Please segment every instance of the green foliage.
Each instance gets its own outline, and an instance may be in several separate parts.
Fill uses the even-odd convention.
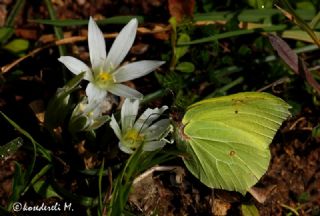
[[[179,72],[190,73],[194,72],[195,68],[194,64],[190,62],[183,62],[179,63],[176,67],[176,70],[181,71]]]
[[[2,48],[14,54],[20,54],[25,51],[29,48],[29,41],[28,41],[24,39],[17,38],[12,40],[9,40],[13,37],[14,33],[14,22],[16,17],[18,16],[22,9],[25,3],[25,0],[17,0],[14,5],[7,18],[4,26],[0,28],[0,42],[1,48]]]
[[[0,159],[4,159],[10,156],[16,152],[22,145],[23,141],[22,138],[19,137],[15,139],[2,146],[0,146]]]
[[[150,152],[142,152],[143,145],[140,146],[130,157],[126,162],[124,167],[121,172],[116,179],[114,184],[113,191],[111,199],[108,210],[108,216],[114,216],[121,215],[124,211],[125,207],[130,191],[132,185],[134,180],[141,172],[146,170],[158,164],[163,162],[168,161],[176,157],[174,152],[162,152],[158,151]]]
[[[282,122],[290,115],[288,111],[289,105],[282,100],[276,97],[266,93],[245,92],[232,95],[204,100],[190,106],[183,118],[180,138],[184,141],[180,143],[180,147],[184,149],[188,155],[183,158],[185,164],[189,171],[209,187],[238,191],[245,195],[247,190],[257,182],[266,171],[268,167],[270,159],[269,145]]]
[[[188,47],[187,46],[183,46],[181,47],[176,47],[175,50],[174,54],[177,62],[178,62],[180,58],[184,56],[188,51]],[[179,36],[177,41],[178,45],[179,43],[188,42],[190,41],[190,39],[189,35],[185,34],[180,34],[180,36]]]
[[[60,196],[55,192],[54,188],[50,185],[48,181],[44,180],[38,180],[34,185],[33,183],[33,188],[37,193],[46,198],[55,197],[57,197],[61,198],[61,196]]]
[[[3,48],[13,53],[17,54],[27,50],[29,47],[29,41],[22,39],[15,39],[11,41],[3,46]]]
[[[242,204],[241,207],[241,211],[243,216],[258,216],[260,215],[258,210],[256,206],[254,205],[248,205]]]
[[[57,92],[54,97],[50,100],[45,114],[45,118],[44,120],[47,127],[52,130],[57,127],[63,123],[66,117],[72,108],[71,102],[70,99],[70,94],[77,89],[79,84],[83,78],[85,73],[81,73],[72,79],[62,88],[57,90]]]
[[[317,126],[312,129],[312,136],[316,138],[320,138],[320,124],[317,125]]]
[[[13,34],[14,30],[12,27],[1,27],[0,30],[0,43],[2,44],[8,40]]]

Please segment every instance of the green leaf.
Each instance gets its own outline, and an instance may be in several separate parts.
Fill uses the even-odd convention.
[[[94,122],[87,130],[94,130],[99,128],[100,127],[108,121],[110,120],[110,116],[106,115],[102,115],[104,116],[97,117]]]
[[[71,118],[71,120],[69,122],[68,128],[71,133],[74,134],[77,132],[84,130],[87,125],[87,123],[89,120],[87,116],[76,116],[75,118]]]
[[[33,186],[34,189],[37,193],[46,198],[54,197],[58,197],[61,198],[61,196],[57,194],[53,188],[47,181],[43,180],[38,180]]]
[[[22,145],[23,141],[21,137],[19,137],[2,146],[0,146],[0,159],[6,158],[7,157],[15,153]]]
[[[12,210],[13,203],[19,200],[23,190],[24,190],[27,179],[28,181],[27,173],[22,171],[22,168],[20,164],[19,163],[15,163],[15,170],[13,180],[12,189],[12,193],[10,197],[9,202],[7,209],[10,211]]]
[[[232,95],[209,99],[198,102],[188,107],[187,111],[183,118],[182,122],[183,126],[180,130],[180,136],[183,142],[178,143],[187,153],[183,160],[189,171],[208,187],[240,192],[244,195],[247,190],[257,182],[266,171],[268,167],[270,159],[269,145],[281,124],[290,114],[288,110],[291,107],[285,102],[279,98],[267,93],[249,92],[245,92]]]
[[[183,62],[179,63],[176,67],[176,70],[181,71],[179,72],[192,73],[195,69],[195,67],[193,63],[189,62]]]
[[[19,53],[24,51],[28,49],[29,45],[29,41],[22,39],[15,39],[6,44],[3,48],[13,53]]]
[[[0,43],[4,43],[6,41],[13,35],[14,31],[14,29],[10,27],[1,27],[0,30]]]
[[[74,91],[75,91],[79,84],[83,78],[85,73],[81,73],[70,80],[63,88],[59,89],[58,90],[55,96],[50,100],[45,114],[45,118],[44,120],[45,124],[48,128],[53,129],[60,125],[64,120],[71,108],[70,105],[70,94]]]
[[[298,40],[310,43],[314,43],[314,41],[306,31],[298,30],[286,30],[288,31],[283,31],[281,35],[283,37],[281,38],[286,38],[291,39]],[[316,37],[320,38],[320,32],[318,31],[314,31],[314,33],[316,36]]]
[[[317,126],[312,129],[312,137],[316,138],[320,138],[320,124],[317,125]]]
[[[260,215],[258,210],[255,205],[248,205],[242,204],[241,207],[241,211],[243,216],[258,216]]]
[[[176,61],[178,62],[180,58],[184,56],[187,52],[188,50],[188,46],[180,46],[182,47],[177,47],[176,49],[175,58],[176,56]],[[189,35],[185,34],[180,34],[180,35],[177,41],[178,44],[183,43],[190,42],[190,38]]]
[[[2,112],[0,110],[0,115],[6,119],[16,130],[22,134],[31,141],[33,149],[34,149],[34,153],[32,161],[29,161],[29,167],[28,176],[30,176],[32,171],[33,171],[33,167],[35,162],[36,152],[37,151],[45,158],[49,161],[52,161],[52,157],[51,152],[43,147],[39,143],[35,141],[31,135],[25,130],[22,128],[16,123]]]

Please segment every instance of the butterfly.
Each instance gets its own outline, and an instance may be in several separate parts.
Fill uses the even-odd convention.
[[[183,142],[177,145],[188,153],[182,158],[189,171],[203,183],[209,187],[241,192],[243,194],[260,179],[267,169],[271,158],[269,149],[269,145],[272,141],[274,136],[284,120],[290,115],[289,108],[291,106],[281,99],[268,93],[256,92],[244,92],[226,96],[207,99],[196,103],[187,108],[187,110],[182,120],[182,126],[179,133]]]

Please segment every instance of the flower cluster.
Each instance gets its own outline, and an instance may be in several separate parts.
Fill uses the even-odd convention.
[[[141,77],[151,72],[163,64],[163,61],[144,60],[126,64],[120,65],[129,51],[135,39],[138,24],[137,19],[133,19],[122,29],[112,45],[108,54],[106,53],[104,36],[94,20],[90,17],[88,28],[88,42],[91,65],[90,67],[82,61],[70,56],[61,56],[58,60],[64,64],[71,72],[77,75],[85,73],[83,78],[89,82],[86,88],[86,98],[76,106],[72,113],[69,125],[69,130],[73,132],[89,130],[93,130],[99,127],[107,121],[109,117],[102,114],[101,104],[106,97],[108,92],[126,98],[121,110],[121,129],[113,115],[111,119],[110,126],[114,131],[120,141],[119,146],[121,150],[129,154],[143,144],[143,151],[153,151],[164,146],[166,142],[164,139],[167,135],[170,129],[170,123],[169,119],[163,119],[156,121],[168,107],[164,106],[159,109],[148,109],[136,120],[139,107],[139,101],[143,95],[139,92],[120,83]]]
[[[160,108],[151,109],[149,108],[137,119],[138,110],[139,106],[139,100],[131,99],[125,99],[124,103],[121,110],[121,128],[118,124],[113,115],[112,114],[110,125],[114,131],[119,140],[119,148],[123,151],[130,154],[141,145],[143,145],[143,151],[153,151],[157,149],[161,148],[168,142],[164,139],[168,134],[170,130],[170,123],[169,119],[163,119],[156,121],[168,107],[164,106]]]

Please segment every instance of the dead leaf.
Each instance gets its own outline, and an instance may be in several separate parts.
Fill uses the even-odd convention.
[[[311,73],[306,66],[305,62],[301,59],[298,56],[289,46],[285,41],[276,35],[272,34],[268,34],[268,37],[270,42],[272,46],[277,52],[280,57],[293,71],[295,73],[301,76],[319,93],[320,93],[320,85],[313,77]]]
[[[19,37],[29,40],[37,40],[39,37],[38,32],[39,34],[39,31],[30,29],[26,29],[18,28],[16,30],[15,28],[15,33],[17,37]]]
[[[139,44],[135,44],[130,50],[131,53],[135,55],[141,55],[145,53],[148,49],[149,48],[149,44],[143,43],[137,43]]]
[[[251,187],[248,191],[259,203],[263,204],[270,195],[272,191],[276,188],[276,185],[272,185],[262,188],[255,187]]]
[[[213,199],[212,204],[212,211],[213,215],[217,215],[222,216],[227,215],[228,210],[231,208],[231,204],[228,202],[218,199]]]
[[[193,15],[195,4],[195,0],[170,0],[168,1],[168,5],[169,11],[171,16],[176,18],[177,22],[181,22],[184,18],[188,17],[192,17]]]
[[[4,26],[5,22],[5,21],[7,17],[8,12],[5,5],[0,5],[0,26]]]
[[[31,102],[30,101],[29,106],[32,110],[36,116],[38,120],[40,123],[44,123],[44,117],[45,113],[44,102],[43,100],[35,100]]]

